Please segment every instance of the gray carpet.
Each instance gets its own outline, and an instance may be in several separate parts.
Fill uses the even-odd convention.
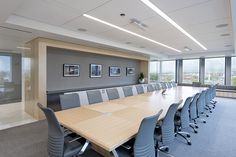
[[[191,133],[192,146],[188,146],[180,137],[177,137],[175,141],[170,148],[170,153],[177,157],[236,157],[236,100],[234,99],[218,98],[217,106],[209,118],[205,118],[207,122],[206,124],[199,124],[198,134]],[[40,121],[35,123],[0,131],[0,157],[16,157],[14,156],[23,157],[47,157],[47,125],[45,121]],[[87,157],[92,157],[97,156],[92,152],[87,152]]]

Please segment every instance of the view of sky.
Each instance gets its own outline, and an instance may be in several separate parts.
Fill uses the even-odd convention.
[[[11,71],[10,67],[11,69],[11,57],[9,56],[0,56],[0,71]]]
[[[185,72],[198,73],[199,71],[199,59],[195,59],[193,60],[183,60],[183,72]]]
[[[232,61],[231,65],[232,67],[232,71],[236,72],[236,57],[232,57]]]
[[[216,72],[217,73],[224,72],[225,66],[225,58],[207,58],[209,59],[205,59],[205,70],[206,74],[208,72],[214,72],[212,73]]]

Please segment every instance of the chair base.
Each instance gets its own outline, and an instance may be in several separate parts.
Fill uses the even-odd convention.
[[[185,139],[188,145],[191,145],[191,142],[189,138],[191,137],[189,133],[181,131],[178,131],[175,135],[175,136],[179,135],[181,137]]]

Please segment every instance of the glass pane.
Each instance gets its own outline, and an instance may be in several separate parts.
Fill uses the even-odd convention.
[[[205,84],[215,84],[220,83],[218,84],[224,85],[225,71],[225,58],[211,58],[209,59],[205,59]]]
[[[150,80],[151,82],[155,82],[158,81],[158,76],[160,72],[160,62],[156,61],[152,61],[154,62],[150,62]]]
[[[194,59],[192,60],[183,60],[183,81],[181,82],[185,83],[192,84],[192,82],[199,82],[199,59]]]
[[[12,80],[11,64],[11,57],[9,56],[0,56],[0,91],[3,92],[4,90],[4,84],[7,82],[11,82]]]
[[[175,81],[175,61],[164,61],[162,62],[161,73],[161,81],[166,82]]]
[[[236,57],[232,57],[231,68],[231,85],[236,86]]]

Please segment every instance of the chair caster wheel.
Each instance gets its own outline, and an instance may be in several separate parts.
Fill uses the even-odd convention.
[[[189,145],[191,145],[191,142],[189,141],[186,143]]]
[[[212,113],[212,111],[209,112]]]
[[[206,115],[206,117],[209,117],[209,115]]]
[[[196,126],[194,127],[197,129],[200,127]]]
[[[195,130],[194,133],[198,134],[197,133],[199,132]]]
[[[188,133],[187,136],[189,139],[191,137]]]
[[[165,151],[168,152],[169,150],[169,148],[165,148]]]
[[[175,137],[177,137],[177,134],[175,134]]]
[[[206,123],[206,121],[203,121],[203,123]]]

